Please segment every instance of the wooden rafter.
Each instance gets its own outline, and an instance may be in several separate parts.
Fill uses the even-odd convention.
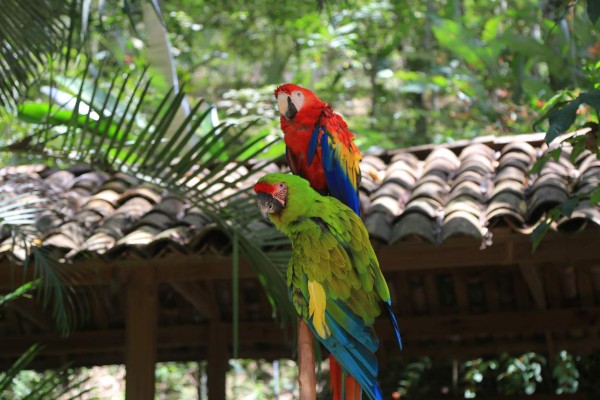
[[[40,330],[50,332],[54,329],[54,323],[50,315],[43,310],[41,304],[31,299],[20,298],[12,301],[9,305],[16,313],[24,318],[34,325]]]
[[[219,312],[218,305],[211,290],[201,283],[197,282],[171,282],[170,285],[198,311],[208,319],[215,320],[219,319]]]
[[[576,331],[589,328],[596,329],[600,328],[600,306],[586,309],[568,309],[511,313],[504,313],[403,317],[400,322],[407,351],[417,346],[419,340],[443,340],[452,335],[490,335],[538,333],[548,331]],[[39,342],[46,345],[43,353],[52,355],[111,351],[123,351],[125,340],[125,330],[111,330],[100,332],[74,332],[67,338],[49,334],[4,336],[0,344],[0,355],[7,357],[18,355],[33,342]],[[157,329],[157,348],[162,349],[173,347],[198,346],[205,347],[209,341],[210,328],[208,324],[166,326]],[[282,343],[285,336],[276,320],[262,322],[241,322],[240,329],[244,334],[240,336],[240,347],[246,347],[261,343],[266,345]],[[393,341],[395,337],[389,323],[384,317],[376,321],[376,329],[382,341]],[[224,322],[220,325],[222,335],[229,344],[232,339],[232,323]],[[287,334],[287,341],[291,345],[293,335]],[[594,338],[597,349],[600,345],[598,338]],[[578,339],[574,342],[586,343],[584,339]]]
[[[543,279],[537,265],[532,263],[519,263],[519,269],[524,280],[527,284],[531,295],[538,309],[544,310],[547,309],[546,296]]]
[[[417,242],[403,242],[388,246],[378,246],[377,255],[383,272],[404,271],[415,271],[508,266],[547,263],[558,265],[584,265],[591,262],[597,262],[598,256],[597,250],[588,244],[600,240],[600,230],[590,230],[575,236],[548,234],[534,255],[531,251],[531,242],[528,236],[519,234],[497,234],[493,245],[484,250],[479,250],[480,243],[470,238],[451,238],[442,245],[434,248],[432,244]],[[157,282],[182,282],[219,279],[231,279],[231,258],[226,256],[171,254],[167,257],[149,260],[119,260],[106,262],[97,260],[77,261],[77,268],[80,274],[77,281],[79,285],[111,284],[116,279],[125,279],[127,274],[138,268],[151,268],[156,270]],[[21,282],[14,279],[15,276],[23,276],[23,270],[5,261],[6,265],[0,265],[0,289],[5,290],[13,288]],[[248,264],[242,260],[239,270],[240,279],[253,278],[254,274]]]

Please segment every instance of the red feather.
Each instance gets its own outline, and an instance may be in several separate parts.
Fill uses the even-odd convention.
[[[274,93],[276,99],[280,93],[291,95],[299,90],[303,95],[304,101],[300,110],[289,121],[284,115],[280,115],[280,124],[283,132],[289,166],[292,173],[308,180],[312,188],[324,194],[331,194],[324,166],[321,145],[321,140],[326,130],[340,146],[338,156],[344,157],[342,164],[346,174],[352,182],[353,190],[357,191],[360,180],[359,162],[361,158],[360,152],[353,141],[354,135],[350,132],[346,123],[340,115],[334,112],[330,106],[321,100],[312,91],[293,84],[285,84],[278,86]],[[330,355],[330,385],[333,400],[360,400],[362,391],[360,386],[354,378],[343,371],[341,367],[334,357]],[[309,154],[311,139],[317,126],[320,126],[316,150],[313,154]],[[342,203],[346,199],[336,196]],[[344,393],[346,398],[341,398]]]
[[[304,96],[304,102],[302,107],[291,121],[280,115],[280,125],[284,135],[284,140],[287,148],[288,162],[293,173],[301,176],[308,180],[314,189],[325,194],[330,193],[323,165],[320,144],[313,155],[309,155],[310,141],[317,123],[329,130],[347,151],[346,155],[353,159],[345,161],[352,173],[361,174],[358,165],[361,157],[360,153],[353,141],[354,135],[349,131],[346,123],[340,115],[334,112],[330,106],[321,100],[311,91],[294,84],[287,83],[279,86],[274,93],[276,98],[281,92],[290,95],[296,91],[300,91]],[[310,156],[314,157],[309,165],[308,161]],[[324,133],[320,133],[319,142]],[[356,184],[358,186],[359,177]]]
[[[330,368],[330,387],[332,396],[332,400],[361,400],[362,389],[356,380],[350,375],[343,372],[339,364],[332,355],[329,356]],[[342,389],[342,385],[345,385],[345,390]]]
[[[343,400],[341,396],[342,396],[342,390],[341,386],[342,382],[342,372],[340,366],[332,355],[329,355],[330,369],[330,389],[332,396],[332,400]]]
[[[257,193],[261,192],[265,193],[274,194],[276,190],[275,185],[269,184],[265,182],[259,182],[254,185],[254,191]]]

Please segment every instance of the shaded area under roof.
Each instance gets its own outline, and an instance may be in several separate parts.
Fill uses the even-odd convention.
[[[421,147],[363,156],[361,196],[365,221],[389,286],[405,343],[405,351],[399,353],[386,319],[376,321],[384,358],[422,356],[463,358],[538,350],[550,354],[564,348],[581,355],[600,348],[600,255],[594,245],[600,243],[599,208],[588,203],[589,195],[600,183],[600,162],[590,153],[582,153],[571,163],[567,146],[557,160],[551,160],[539,174],[529,173],[535,159],[547,151],[542,134],[486,139],[453,145]],[[61,170],[34,165],[0,169],[0,193],[10,196],[25,192],[54,206],[42,214],[30,231],[44,247],[66,258],[65,270],[77,272],[77,294],[89,311],[69,340],[57,337],[52,320],[36,301],[24,299],[10,305],[0,319],[0,364],[7,365],[34,340],[48,344],[36,366],[59,366],[67,359],[79,365],[125,362],[135,371],[135,354],[152,351],[156,360],[206,360],[222,373],[224,354],[232,356],[233,293],[229,239],[199,210],[184,200],[122,174],[111,175],[80,166]],[[263,358],[294,357],[293,331],[281,329],[272,316],[272,306],[246,262],[240,264],[240,356]],[[570,216],[556,223],[536,253],[531,253],[530,233],[552,207],[574,196],[583,200]],[[23,249],[13,247],[5,229],[0,234],[0,288],[7,291],[21,275],[16,265],[23,258]],[[281,165],[269,164],[253,175],[282,170]]]

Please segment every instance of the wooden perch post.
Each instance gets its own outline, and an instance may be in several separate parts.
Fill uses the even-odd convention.
[[[126,346],[125,353],[126,375],[126,398],[132,400],[153,399],[155,394],[155,366],[157,355],[157,329],[158,301],[157,286],[153,269],[139,269],[131,272],[128,278],[126,298]]]
[[[313,343],[313,335],[309,327],[304,320],[300,319],[298,321],[298,354],[299,382],[300,400],[316,400],[316,384],[315,363],[315,359]]]

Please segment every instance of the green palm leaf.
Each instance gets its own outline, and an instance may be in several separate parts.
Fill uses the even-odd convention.
[[[42,0],[3,0],[0,10],[0,107],[14,108],[16,99],[24,95],[34,80],[39,77],[44,68],[61,47],[66,43],[69,50],[77,43],[77,36],[74,27],[69,25],[79,22],[81,18],[62,18],[62,17],[79,13],[80,1]]]
[[[60,120],[56,116],[62,105],[53,105],[47,108],[48,113],[38,117],[39,122],[51,123],[20,142],[20,147],[10,143],[5,149],[29,154],[36,153],[54,159],[79,164],[83,163],[111,172],[122,172],[165,189],[189,200],[212,220],[231,238],[237,231],[241,255],[249,261],[266,289],[272,303],[286,321],[293,321],[294,312],[288,301],[282,259],[273,259],[261,249],[264,244],[271,246],[282,244],[281,237],[268,227],[261,227],[265,232],[254,232],[258,216],[253,197],[241,185],[253,175],[254,171],[248,167],[254,158],[274,142],[266,142],[266,134],[247,140],[247,126],[241,128],[228,125],[220,125],[205,133],[199,132],[201,126],[210,115],[210,109],[200,112],[202,102],[196,104],[180,126],[176,125],[175,134],[169,132],[185,94],[168,92],[147,116],[142,109],[150,107],[150,80],[143,75],[127,74],[115,74],[109,83],[105,98],[100,107],[95,106],[95,89],[85,103],[88,107],[79,107],[83,102],[84,82],[93,81],[96,87],[100,82],[89,75],[90,68],[86,66],[80,76],[80,90],[70,99],[71,109]],[[51,274],[45,265],[37,264],[34,268],[38,274],[45,276],[48,290],[52,291],[65,276],[59,267]],[[42,249],[35,248],[37,259],[43,260]],[[61,304],[68,311],[70,306],[67,301]],[[119,106],[125,113],[114,112]],[[148,121],[144,126],[137,121]],[[264,239],[273,239],[272,244]]]

